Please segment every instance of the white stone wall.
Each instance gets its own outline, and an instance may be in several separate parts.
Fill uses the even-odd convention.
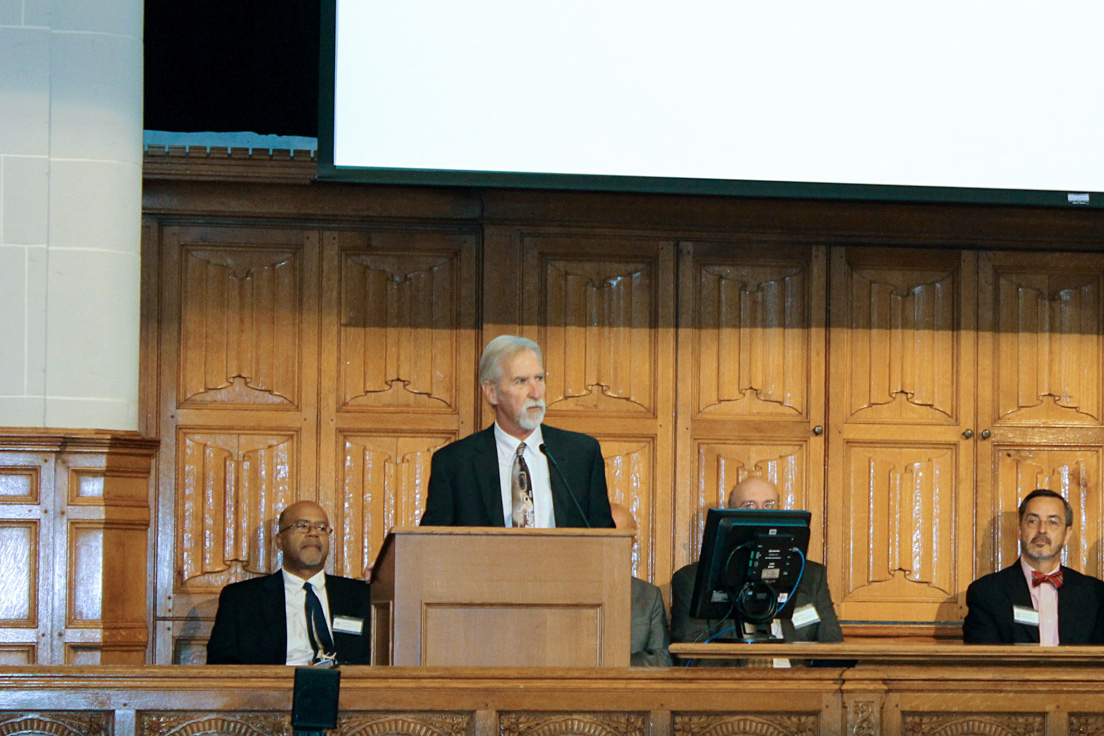
[[[142,132],[142,0],[0,0],[0,426],[137,430]]]

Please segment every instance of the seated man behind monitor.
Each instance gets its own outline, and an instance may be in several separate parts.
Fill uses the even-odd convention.
[[[671,666],[672,660],[669,652],[670,636],[666,612],[659,587],[633,576],[631,580],[631,666]],[[638,527],[635,518],[630,511],[623,506],[615,503],[610,505],[615,528],[636,531]]]
[[[1069,503],[1057,493],[1044,489],[1037,489],[1028,494],[1019,506],[1019,532],[1021,555],[1015,563],[1005,569],[979,578],[968,587],[966,597],[968,610],[963,627],[963,642],[970,644],[998,644],[1035,643],[1047,646],[1103,643],[1101,621],[1104,616],[1104,582],[1060,565],[1062,551],[1072,527],[1073,511]]]
[[[587,435],[542,425],[545,411],[545,374],[540,346],[526,338],[503,335],[487,344],[478,366],[482,392],[495,413],[495,422],[489,427],[439,449],[433,454],[424,515],[420,523],[424,526],[505,526],[542,528],[563,527],[612,528],[604,465],[598,441]]]
[[[331,528],[325,511],[315,502],[301,501],[291,505],[280,514],[276,542],[282,553],[282,569],[274,574],[228,585],[221,591],[215,622],[207,647],[207,664],[272,664],[307,665],[327,660],[351,664],[370,664],[370,588],[367,582],[324,574],[324,566],[329,552]]]
[[[812,561],[807,561],[795,595],[793,631],[789,622],[783,622],[782,631],[786,640],[826,642],[842,642],[843,635],[835,613],[823,565]],[[692,618],[689,612],[699,564],[695,562],[678,570],[672,578],[672,640],[678,642],[705,642],[736,624],[731,621],[715,621]],[[728,508],[756,510],[778,509],[780,497],[774,484],[764,479],[750,477],[739,483],[732,490],[728,499]],[[738,660],[702,660],[702,664],[714,666],[739,664]],[[721,638],[739,638],[737,631],[730,631]]]

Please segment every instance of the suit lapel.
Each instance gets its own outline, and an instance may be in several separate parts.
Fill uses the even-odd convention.
[[[1019,606],[1029,609],[1033,608],[1030,592],[1019,559],[1013,565],[1006,569],[1007,576],[1005,582],[1013,606]],[[1012,618],[1013,624],[1021,633],[1023,640],[1036,643],[1040,641],[1039,627],[1016,623],[1013,611],[1008,611],[1008,616]]]
[[[567,494],[567,490],[560,475],[549,461],[549,473],[555,523],[557,528],[563,528],[571,525],[570,511],[574,508]],[[555,429],[542,425],[541,430],[544,443],[549,454],[563,467],[564,456],[563,445],[560,441],[561,437]],[[579,523],[583,522],[580,518]]]
[[[283,574],[280,570],[265,579],[261,614],[264,640],[271,649],[273,659],[286,660],[287,650],[287,629]]]
[[[472,460],[479,495],[483,502],[490,526],[505,526],[497,451],[494,434],[494,425],[478,433]]]
[[[1064,584],[1057,591],[1058,604],[1059,643],[1087,643],[1076,628],[1079,621],[1079,615],[1062,616],[1062,610],[1078,612],[1084,611],[1085,609],[1080,599],[1082,590],[1071,574],[1068,568],[1062,567]]]

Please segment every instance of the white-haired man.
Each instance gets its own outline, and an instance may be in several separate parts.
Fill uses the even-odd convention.
[[[529,339],[513,336],[498,336],[487,345],[480,361],[479,374],[482,392],[496,415],[493,426],[445,446],[433,454],[423,525],[450,526],[585,527],[606,528],[613,526],[607,491],[604,463],[597,440],[584,434],[562,430],[542,424],[545,411],[545,375],[540,347]]]

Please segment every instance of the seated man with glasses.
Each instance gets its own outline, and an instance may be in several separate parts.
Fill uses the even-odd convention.
[[[782,622],[776,619],[772,625],[772,633],[788,641],[842,642],[843,638],[829,590],[824,566],[817,562],[807,561],[795,594],[795,605],[791,631],[790,621]],[[738,632],[730,630],[736,624],[732,621],[715,621],[692,618],[689,614],[698,566],[696,562],[677,570],[672,579],[671,635],[674,642],[706,642],[715,637],[740,639]],[[762,478],[749,477],[734,486],[728,498],[728,507],[752,510],[772,510],[780,507],[780,496],[774,484]],[[706,666],[739,666],[744,662],[736,660],[701,660],[694,663]]]
[[[282,554],[282,569],[273,574],[228,585],[221,591],[215,622],[207,647],[207,664],[282,664],[293,665],[370,664],[370,586],[363,581],[325,574],[324,567],[329,551],[332,528],[323,508],[312,501],[299,501],[286,508],[279,516],[275,541]]]

